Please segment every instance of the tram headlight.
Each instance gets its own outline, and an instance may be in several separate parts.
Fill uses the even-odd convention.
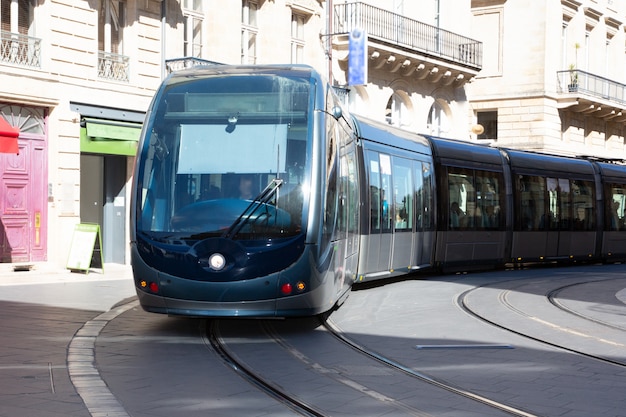
[[[209,258],[209,267],[214,270],[216,271],[220,271],[221,270],[225,267],[226,263],[225,257],[222,254],[218,253],[213,253]]]

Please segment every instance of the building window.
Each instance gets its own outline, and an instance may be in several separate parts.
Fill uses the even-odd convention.
[[[249,0],[243,0],[242,5],[242,41],[241,64],[256,64],[257,50],[256,40],[258,32],[257,21],[257,15],[258,7],[257,3]]]
[[[202,33],[203,21],[202,4],[202,0],[184,0],[183,12],[184,18],[184,44],[183,48],[185,57],[192,57],[201,58],[203,46],[202,42],[203,38]]]
[[[385,119],[388,124],[398,127],[408,126],[410,123],[410,113],[408,101],[404,96],[407,94],[401,91],[396,91],[389,99],[386,106]]]
[[[498,114],[497,111],[484,111],[480,112],[477,112],[477,123],[483,127],[483,132],[477,135],[477,138],[480,139],[497,140],[497,118]]]
[[[40,52],[41,40],[34,38],[34,2],[30,0],[0,0],[0,62],[5,62],[13,64],[35,67],[40,67]]]
[[[304,48],[305,44],[304,39],[304,28],[306,19],[303,15],[292,13],[291,32],[291,63],[297,63],[295,64],[303,63],[304,59]]]
[[[126,22],[125,2],[120,0],[102,0],[100,4],[98,27],[98,42],[99,46],[98,63],[98,77],[118,81],[129,81],[129,58],[123,55],[123,32]]]
[[[98,36],[99,50],[109,53],[123,54],[123,28],[125,25],[125,2],[118,0],[102,0],[99,15],[99,32]]]
[[[440,101],[435,101],[431,107],[428,115],[427,124],[427,129],[430,134],[437,136],[445,136],[449,134],[450,128],[450,123],[447,115]]]
[[[1,5],[0,12],[1,30],[12,33],[32,36],[31,30],[33,29],[33,17],[34,11],[33,2],[29,0],[0,0]]]

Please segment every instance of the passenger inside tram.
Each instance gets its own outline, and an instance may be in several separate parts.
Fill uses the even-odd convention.
[[[458,202],[454,202],[451,204],[450,213],[450,226],[453,228],[459,228],[461,225],[462,221],[465,216],[465,213],[460,208]]]

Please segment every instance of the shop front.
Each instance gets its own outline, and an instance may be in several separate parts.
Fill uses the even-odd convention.
[[[129,183],[133,163],[136,152],[144,114],[126,110],[97,107],[72,103],[73,110],[81,114],[80,132],[80,223],[98,223],[102,232],[102,256],[105,263],[126,263],[128,243],[128,203]]]

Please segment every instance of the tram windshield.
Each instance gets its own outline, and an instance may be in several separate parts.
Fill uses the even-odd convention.
[[[219,236],[238,239],[261,239],[292,236],[300,232],[302,226],[303,186],[307,181],[307,148],[309,113],[312,85],[309,78],[271,74],[216,74],[210,76],[188,77],[173,80],[161,93],[153,105],[150,123],[145,130],[147,136],[139,157],[137,229],[158,238],[198,239]]]

